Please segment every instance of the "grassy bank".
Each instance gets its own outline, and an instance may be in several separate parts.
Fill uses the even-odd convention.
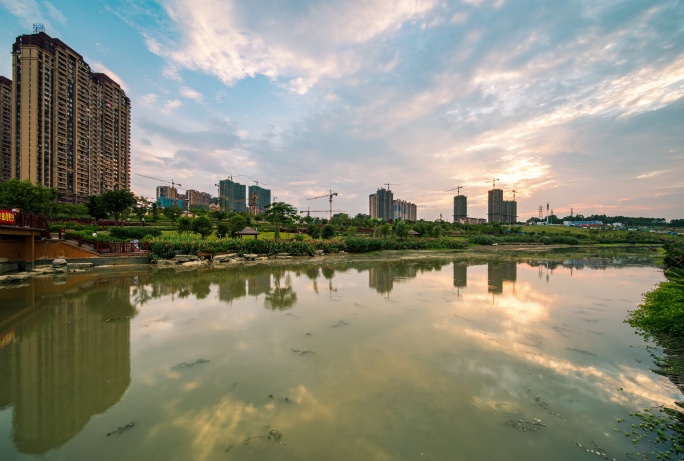
[[[652,339],[664,352],[656,358],[657,368],[653,371],[668,377],[680,390],[684,389],[684,244],[678,242],[665,245],[665,274],[668,280],[662,282],[653,290],[645,294],[643,303],[635,310],[630,312],[626,321],[647,339]],[[657,413],[651,410],[631,415],[640,418],[643,422],[636,433],[635,445],[640,438],[646,437],[657,444],[662,443],[664,448],[660,453],[654,453],[656,459],[681,459],[684,454],[684,402],[676,402],[677,408],[659,408]]]

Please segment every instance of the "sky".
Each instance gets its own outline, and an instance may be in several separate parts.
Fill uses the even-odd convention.
[[[684,0],[453,0],[78,0],[0,0],[0,74],[11,79],[11,48],[17,36],[32,33],[33,23],[43,23],[47,34],[60,39],[81,54],[94,71],[106,73],[121,85],[132,102],[131,178],[133,193],[154,198],[156,187],[172,180],[183,188],[217,194],[216,182],[226,178],[271,189],[272,200],[288,202],[301,210],[329,210],[327,193],[334,192],[333,209],[353,215],[369,212],[368,195],[389,184],[395,198],[417,203],[418,219],[452,221],[455,188],[468,197],[468,216],[487,217],[487,192],[495,183],[511,201],[514,189],[520,221],[538,215],[540,205],[561,217],[571,214],[684,218]]]

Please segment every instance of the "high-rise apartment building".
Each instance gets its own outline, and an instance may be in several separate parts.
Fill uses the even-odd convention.
[[[211,194],[192,189],[188,189],[186,192],[186,196],[188,209],[193,206],[197,206],[205,208],[209,208],[211,198]]]
[[[376,193],[369,196],[369,210],[372,218],[378,218],[387,221],[393,219],[392,211],[393,201],[393,194],[391,190],[387,190],[383,188],[379,188]]]
[[[503,190],[499,189],[491,189],[488,194],[488,223],[513,223],[517,222],[517,201],[507,201],[503,200]]]
[[[79,54],[63,42],[42,32],[17,37],[12,50],[12,120],[11,161],[12,177],[55,188],[60,194],[60,200],[67,203],[86,203],[88,195],[99,195],[108,190],[130,190],[130,122],[131,102],[119,84],[103,73],[94,73]]]
[[[399,199],[393,200],[392,213],[392,219],[396,219],[409,220],[413,221],[417,220],[417,206],[413,203],[404,200]]]
[[[260,214],[265,211],[265,207],[271,204],[271,191],[267,189],[257,186],[248,186],[248,198],[250,210],[253,214]]]
[[[8,180],[12,178],[11,143],[12,134],[11,125],[12,116],[11,118],[12,100],[11,96],[12,90],[12,81],[5,77],[0,76],[0,182]]]
[[[221,210],[226,211],[243,212],[247,211],[247,205],[246,186],[228,179],[219,181],[219,203]]]
[[[463,195],[454,196],[454,210],[453,214],[454,218],[454,222],[462,222],[467,216],[467,197]]]

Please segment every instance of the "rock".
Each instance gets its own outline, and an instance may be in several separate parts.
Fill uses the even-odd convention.
[[[199,261],[190,261],[182,263],[181,266],[186,267],[195,267],[204,265],[204,263],[205,262],[197,260]]]
[[[282,253],[278,253],[277,256],[279,257],[290,256],[289,253],[283,252]]]
[[[244,254],[243,257],[245,260],[252,261],[259,255],[255,254]]]
[[[93,263],[69,263],[68,262],[67,267],[69,271],[76,270],[90,269],[94,266]]]
[[[214,262],[226,262],[231,260],[237,257],[237,255],[233,253],[229,254],[215,255],[213,259]]]
[[[52,266],[55,267],[62,267],[67,266],[67,262],[66,259],[61,258],[57,258],[52,261]]]
[[[0,283],[5,282],[3,283],[8,283],[21,282],[29,278],[31,274],[25,273],[15,273],[17,274],[12,274],[8,275],[0,276]]]
[[[157,262],[157,266],[163,268],[168,267],[172,267],[176,265],[176,261],[172,260],[158,260]]]
[[[199,257],[195,255],[176,255],[173,259],[174,261],[183,263],[185,262],[194,261],[198,261]]]
[[[320,250],[315,250],[315,255],[320,256],[322,256],[324,254],[324,250],[322,250],[318,249]]]
[[[283,256],[279,255],[275,258],[278,259],[292,259],[292,256],[286,255]]]
[[[267,260],[270,258],[267,256],[260,256],[255,258],[255,261]]]

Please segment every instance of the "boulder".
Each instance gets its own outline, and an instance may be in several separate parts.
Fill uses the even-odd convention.
[[[177,255],[175,256],[174,256],[173,260],[178,263],[183,263],[193,261],[198,261],[199,257],[195,255]]]
[[[290,254],[285,252],[281,252],[283,253],[278,253],[277,256],[278,257],[290,256]]]
[[[320,250],[315,250],[315,252],[314,252],[316,256],[320,256],[324,255],[324,250],[318,249]]]
[[[172,260],[158,260],[157,262],[157,266],[162,268],[167,267],[173,267],[176,265],[176,261]]]
[[[186,267],[195,267],[204,265],[204,263],[205,262],[197,260],[199,261],[190,261],[182,263],[181,266]]]
[[[229,254],[227,254],[215,255],[213,259],[214,262],[226,262],[235,258],[237,258],[237,255],[233,253]]]
[[[281,256],[280,254],[275,258],[278,259],[292,259],[292,256],[288,255]]]
[[[93,263],[69,263],[68,262],[67,267],[69,271],[76,270],[82,270],[91,268],[94,266]]]
[[[255,254],[244,254],[243,257],[246,260],[251,261],[255,260],[255,258],[259,255]]]
[[[55,267],[63,267],[67,266],[67,262],[66,259],[62,258],[57,258],[52,261],[52,266]]]

